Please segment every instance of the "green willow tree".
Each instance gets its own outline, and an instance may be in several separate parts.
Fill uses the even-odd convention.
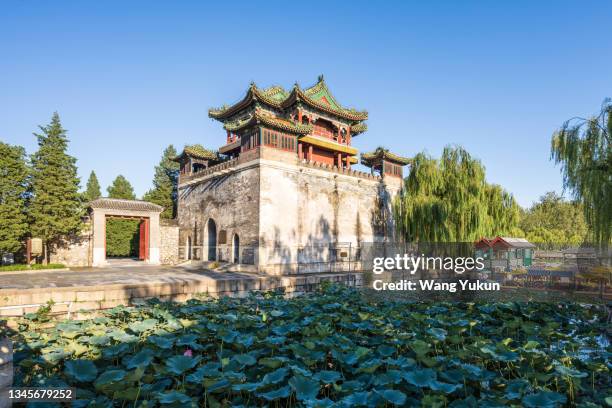
[[[585,217],[593,241],[598,244],[609,245],[612,239],[612,101],[608,99],[603,102],[601,111],[598,116],[587,119],[575,117],[565,122],[560,129],[553,134],[551,145],[551,157],[556,164],[560,164],[563,177],[564,187],[570,191],[574,198],[582,203]]]
[[[4,253],[14,253],[19,251],[23,246],[23,241],[28,231],[27,215],[26,210],[26,198],[29,172],[26,161],[24,148],[19,146],[12,146],[6,143],[0,142],[0,255]]]
[[[173,145],[169,145],[164,151],[160,163],[155,168],[155,173],[153,181],[153,188],[144,194],[143,200],[152,202],[165,208],[161,214],[161,217],[171,219],[175,217],[176,213],[179,164],[171,159],[177,157],[177,152]]]
[[[68,140],[57,112],[52,115],[51,123],[46,126],[39,126],[42,133],[34,135],[38,138],[38,151],[31,156],[32,173],[31,178],[31,189],[32,197],[29,207],[29,213],[31,220],[31,233],[33,237],[43,238],[44,262],[47,263],[52,246],[60,241],[63,236],[79,232],[82,226],[81,218],[82,212],[79,190],[79,179],[77,175],[76,159],[67,154]]]
[[[408,241],[433,242],[461,242],[472,241],[484,236],[511,234],[518,235],[519,208],[512,196],[499,186],[487,184],[485,180],[485,170],[480,161],[474,159],[462,147],[446,147],[440,160],[436,160],[423,153],[419,153],[414,157],[408,177],[404,180],[405,188],[402,195],[396,198],[394,205],[394,212],[399,234]]]
[[[134,200],[136,197],[132,186],[130,182],[122,175],[118,175],[113,181],[111,185],[107,188],[108,196],[109,198],[124,199]]]
[[[94,171],[92,171],[89,176],[86,186],[86,190],[83,194],[84,201],[89,202],[101,197],[101,190],[99,182],[97,177]]]

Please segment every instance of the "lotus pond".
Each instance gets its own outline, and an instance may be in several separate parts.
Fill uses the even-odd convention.
[[[138,307],[118,307],[88,321],[61,321],[49,328],[45,313],[29,315],[21,323],[15,346],[15,385],[35,387],[76,387],[79,400],[74,406],[108,407],[197,406],[306,406],[310,407],[401,406],[452,407],[545,407],[568,406],[592,407],[612,405],[610,377],[610,345],[605,336],[607,314],[601,306],[572,303],[543,303],[511,302],[467,303],[378,300],[359,291],[329,285],[316,293],[291,299],[272,293],[242,299],[192,300],[185,303],[150,302]]]

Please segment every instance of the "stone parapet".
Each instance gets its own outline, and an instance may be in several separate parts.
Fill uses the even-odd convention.
[[[363,283],[363,274],[359,272],[350,273],[331,273],[291,276],[268,276],[241,274],[228,277],[211,278],[199,275],[189,278],[177,278],[172,282],[153,282],[141,284],[113,284],[92,286],[14,289],[0,289],[0,315],[6,318],[20,318],[26,313],[34,312],[51,300],[51,315],[79,319],[92,317],[88,313],[107,309],[122,305],[136,305],[148,299],[155,298],[167,301],[182,301],[203,296],[216,298],[224,296],[237,297],[247,296],[252,291],[268,291],[281,289],[290,295],[314,291],[324,281],[343,284],[353,287],[361,287]]]

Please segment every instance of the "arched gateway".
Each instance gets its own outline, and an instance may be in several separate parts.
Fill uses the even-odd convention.
[[[160,264],[160,228],[159,217],[164,207],[145,201],[105,198],[100,198],[90,202],[90,213],[93,228],[92,233],[93,248],[92,261],[92,266],[104,266],[106,262],[106,224],[107,218],[124,218],[140,220],[139,231],[139,259],[149,264]]]

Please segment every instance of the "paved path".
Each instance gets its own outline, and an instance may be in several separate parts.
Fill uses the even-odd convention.
[[[5,289],[59,288],[64,287],[99,286],[115,284],[137,285],[144,285],[152,283],[176,283],[212,281],[257,279],[261,277],[254,274],[231,272],[215,272],[196,266],[114,266],[106,268],[74,268],[69,271],[55,271],[30,273],[10,272],[0,272],[0,290]]]

